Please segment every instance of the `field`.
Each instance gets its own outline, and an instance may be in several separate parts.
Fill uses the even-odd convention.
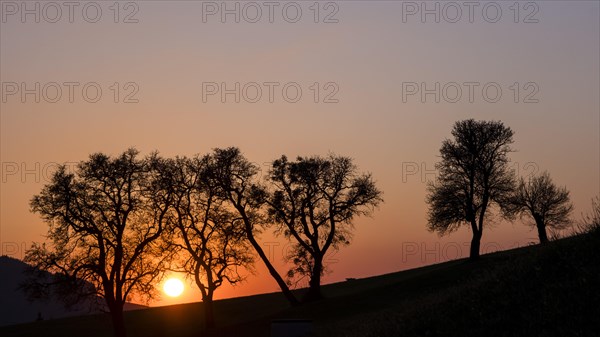
[[[292,318],[311,319],[314,323],[314,336],[382,337],[389,336],[598,336],[600,329],[600,233],[596,232],[555,241],[545,246],[532,246],[485,255],[477,262],[458,260],[395,273],[327,285],[322,289],[327,299],[290,309],[283,297],[277,293],[222,300],[215,302],[218,329],[210,332],[202,332],[202,303],[196,303],[154,308],[128,312],[126,318],[129,337],[246,336],[269,336],[271,320]],[[0,328],[0,336],[37,336],[52,337],[83,336],[90,337],[111,336],[110,320],[106,314],[32,323]]]

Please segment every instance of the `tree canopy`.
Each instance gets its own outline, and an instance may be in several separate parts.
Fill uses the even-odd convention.
[[[542,174],[530,177],[527,181],[523,178],[520,178],[518,185],[510,197],[505,208],[505,213],[510,216],[518,215],[533,220],[532,225],[536,226],[541,244],[548,241],[547,228],[558,230],[563,229],[571,224],[570,216],[573,210],[573,206],[570,201],[569,193],[566,187],[557,187],[552,180],[548,172],[543,172]]]
[[[266,201],[271,222],[276,224],[276,233],[281,234],[294,243],[286,258],[294,264],[288,273],[289,281],[296,276],[310,278],[307,300],[317,299],[321,297],[320,287],[322,275],[325,269],[324,260],[325,254],[331,249],[336,250],[349,244],[353,233],[353,221],[357,216],[370,215],[374,208],[382,202],[381,192],[377,188],[370,174],[360,174],[351,158],[331,154],[326,157],[298,157],[296,161],[290,162],[285,155],[274,162],[267,178]]]
[[[456,122],[452,131],[453,139],[446,139],[442,144],[440,151],[441,161],[435,166],[438,170],[438,175],[435,182],[428,184],[427,202],[429,206],[428,219],[428,230],[437,232],[441,235],[452,232],[464,225],[470,226],[473,234],[470,253],[471,259],[477,259],[479,255],[480,242],[482,235],[485,221],[490,212],[490,206],[496,204],[502,208],[506,203],[508,197],[514,188],[514,173],[508,167],[509,161],[508,154],[513,151],[511,147],[513,140],[513,131],[501,122],[493,121],[477,121],[470,119]]]
[[[65,275],[70,279],[88,282],[92,285],[96,294],[104,298],[112,315],[115,335],[120,337],[126,335],[123,319],[123,307],[128,298],[134,295],[148,299],[153,298],[156,293],[154,285],[162,276],[168,256],[158,249],[156,242],[161,236],[166,226],[167,212],[173,200],[164,161],[155,155],[140,159],[136,150],[131,149],[114,158],[101,153],[91,155],[88,160],[80,163],[74,173],[69,173],[65,166],[61,166],[53,176],[51,181],[31,202],[32,211],[40,214],[49,225],[48,235],[49,245],[34,244],[25,257],[25,261],[40,269]]]

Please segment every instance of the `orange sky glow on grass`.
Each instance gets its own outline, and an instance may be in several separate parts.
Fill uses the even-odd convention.
[[[497,22],[489,22],[494,8],[482,15],[483,5],[477,7],[471,23],[464,6],[462,19],[454,23],[441,11],[439,24],[433,15],[412,14],[402,1],[339,1],[331,8],[320,2],[319,13],[309,7],[314,2],[296,2],[303,12],[296,23],[290,23],[281,11],[285,3],[276,8],[272,23],[264,6],[261,19],[252,24],[252,7],[235,22],[235,16],[215,14],[200,1],[138,1],[135,8],[120,7],[118,15],[103,2],[99,2],[103,13],[96,23],[88,23],[78,7],[71,24],[65,14],[54,24],[42,13],[38,24],[31,15],[23,18],[4,7],[0,33],[0,78],[2,85],[0,112],[1,187],[0,194],[0,253],[20,258],[32,241],[43,241],[47,227],[37,215],[29,212],[29,200],[47,183],[58,162],[72,165],[97,151],[115,155],[134,145],[144,155],[156,150],[165,156],[204,154],[217,147],[239,146],[245,156],[266,171],[269,162],[281,156],[340,154],[353,157],[360,170],[372,173],[386,200],[371,217],[357,218],[351,246],[329,255],[324,283],[382,274],[467,256],[470,233],[467,227],[443,238],[426,230],[426,182],[435,179],[440,143],[449,136],[454,121],[469,118],[502,121],[515,131],[512,166],[521,176],[548,170],[556,184],[569,188],[575,208],[574,220],[591,208],[591,198],[600,194],[600,44],[599,3],[594,1],[538,1],[536,14],[521,1],[518,13],[509,7],[513,2],[494,2],[503,10]],[[537,243],[536,232],[517,219],[513,224],[494,217],[483,232],[482,253]],[[216,299],[277,291],[278,287],[258,259],[254,271],[238,286],[225,285],[215,292]],[[288,269],[283,259],[289,246],[285,240],[265,232],[260,239],[265,251],[283,275]],[[164,296],[150,305],[163,305],[199,301],[201,296],[194,283],[179,274],[186,288],[179,297]],[[239,2],[241,12],[248,2]]]

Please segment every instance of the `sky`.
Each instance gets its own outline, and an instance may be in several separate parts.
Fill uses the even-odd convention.
[[[515,131],[512,167],[524,176],[547,170],[557,184],[570,189],[575,221],[591,208],[591,198],[600,194],[600,6],[598,1],[470,2],[344,1],[248,2],[238,1],[216,2],[188,1],[76,2],[2,1],[0,33],[1,130],[0,253],[20,258],[33,241],[43,241],[48,226],[29,210],[29,200],[47,183],[58,162],[72,165],[98,151],[114,155],[134,146],[146,155],[155,149],[165,156],[204,154],[218,147],[238,146],[247,158],[266,170],[269,162],[281,156],[338,154],[352,157],[361,171],[372,173],[386,200],[371,217],[356,219],[352,245],[330,256],[324,283],[382,274],[467,256],[470,233],[467,227],[445,238],[426,231],[426,182],[434,180],[441,142],[450,136],[453,123],[461,119],[500,120]],[[483,231],[483,253],[536,243],[536,233],[519,221],[511,223],[496,218]],[[217,299],[279,290],[260,262],[243,284],[218,290]],[[279,270],[284,273],[285,240],[266,235],[260,240]],[[180,298],[155,300],[153,306],[200,300],[199,292],[189,283]]]

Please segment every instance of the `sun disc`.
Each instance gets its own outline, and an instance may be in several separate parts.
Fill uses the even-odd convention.
[[[170,278],[165,282],[163,286],[163,290],[165,294],[171,297],[176,297],[182,294],[182,293],[184,289],[184,285],[182,281],[176,278]]]

